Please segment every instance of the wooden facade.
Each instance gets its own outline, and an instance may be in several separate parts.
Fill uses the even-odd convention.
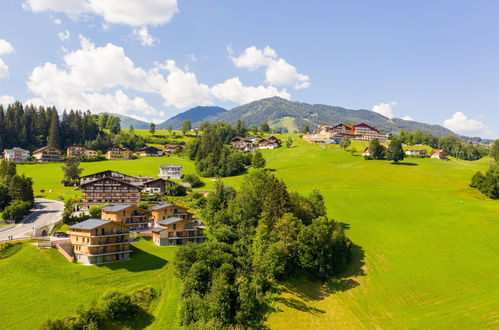
[[[53,146],[48,145],[33,152],[33,157],[39,162],[57,162],[61,161],[61,151],[57,148]]]
[[[153,242],[160,246],[176,246],[185,245],[189,243],[200,243],[204,242],[206,238],[204,232],[205,227],[196,219],[168,218],[159,222],[159,227],[157,227],[152,230]]]
[[[133,155],[132,151],[126,148],[122,148],[118,146],[113,146],[113,147],[107,150],[106,153],[106,158],[109,159],[121,159],[125,160],[132,159]]]
[[[173,204],[165,203],[167,204],[162,204],[151,207],[151,214],[154,224],[154,226],[158,226],[159,221],[164,220],[168,218],[175,217],[183,219],[191,219],[193,214],[187,211],[188,209],[184,207]]]
[[[82,199],[82,205],[86,206],[110,204],[138,204],[141,198],[140,194],[141,188],[133,184],[110,177],[105,177],[97,179],[82,184],[75,189],[83,192]]]
[[[92,157],[96,157],[98,156],[98,152],[94,150],[86,148],[85,146],[79,145],[75,145],[67,147],[66,152],[67,156],[76,157],[83,157],[87,158]]]
[[[140,150],[140,156],[144,157],[153,156],[161,156],[163,155],[163,151],[160,149],[152,146],[148,146]]]
[[[116,222],[127,225],[132,230],[148,229],[152,224],[152,220],[149,215],[147,211],[138,207],[134,205],[122,204],[118,204],[112,206],[104,207],[101,211],[101,218],[104,220],[108,220]]]
[[[153,180],[144,183],[143,186],[142,191],[145,192],[152,194],[159,193],[165,193],[167,188],[167,187],[175,185],[175,183],[171,181],[161,178]]]
[[[129,242],[129,230],[127,226],[120,223],[106,220],[94,219],[90,219],[76,224],[69,227],[68,231],[76,261],[86,264],[98,264],[130,259],[131,250]]]

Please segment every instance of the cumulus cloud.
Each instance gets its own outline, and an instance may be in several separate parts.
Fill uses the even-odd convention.
[[[143,26],[142,27],[138,29],[134,29],[132,32],[133,36],[140,41],[143,46],[153,46],[158,40],[158,39],[150,35],[148,31],[147,27]]]
[[[0,39],[0,55],[6,55],[15,52],[14,48],[8,41],[4,39]],[[9,76],[10,74],[8,65],[4,62],[2,58],[0,58],[0,78],[10,77]]]
[[[67,31],[61,32],[58,33],[58,38],[62,41],[66,41],[70,40],[71,36],[69,31],[65,30]]]
[[[310,78],[306,75],[298,73],[297,69],[282,58],[279,57],[276,51],[268,46],[263,49],[259,49],[254,46],[246,48],[239,56],[234,56],[232,48],[228,47],[229,58],[232,60],[236,67],[249,69],[251,71],[255,70],[261,67],[265,67],[265,80],[268,84],[276,86],[292,85],[296,89],[302,89],[310,87]]]
[[[484,123],[478,120],[469,118],[462,112],[455,112],[451,118],[444,120],[443,126],[457,133],[462,134],[475,134],[484,136],[489,134],[490,132],[487,127]]]
[[[14,103],[16,101],[13,96],[7,95],[1,95],[0,98],[0,105],[3,105],[4,107],[4,108],[10,104]]]
[[[373,106],[372,111],[380,114],[390,119],[394,117],[394,115],[392,107],[397,106],[399,102],[393,101],[388,103],[384,103],[382,102],[378,104]]]
[[[27,82],[28,89],[35,95],[30,101],[35,104],[54,105],[59,108],[90,109],[95,112],[110,111],[131,116],[140,113],[142,117],[165,117],[166,114],[153,108],[143,97],[128,97],[127,92],[141,93],[159,95],[163,100],[164,105],[183,109],[197,105],[211,105],[217,100],[234,102],[240,104],[265,97],[278,96],[289,99],[291,95],[284,89],[280,90],[271,86],[244,86],[238,78],[232,78],[211,87],[199,81],[194,73],[178,67],[173,59],[168,60],[147,70],[136,65],[125,53],[123,48],[110,43],[99,47],[83,36],[79,36],[80,48],[64,55],[63,59],[64,63],[60,66],[52,63],[46,63],[33,69]]]
[[[52,11],[55,12],[63,12],[73,19],[83,15],[99,15],[107,22],[117,24],[124,24],[133,26],[156,25],[161,25],[170,21],[174,15],[178,12],[177,0],[74,0],[26,0],[23,4],[24,9],[36,12]]]

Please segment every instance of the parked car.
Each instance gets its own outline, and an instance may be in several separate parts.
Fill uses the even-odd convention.
[[[53,235],[55,237],[69,237],[69,235],[67,233],[63,232],[54,232]]]

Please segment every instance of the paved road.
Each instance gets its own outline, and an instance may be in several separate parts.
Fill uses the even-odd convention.
[[[0,241],[8,239],[9,236],[13,236],[13,239],[27,236],[26,234],[32,232],[33,227],[39,227],[59,221],[62,217],[62,213],[64,206],[62,202],[47,199],[35,198],[35,203],[36,209],[21,223],[16,225],[14,228],[0,232]]]

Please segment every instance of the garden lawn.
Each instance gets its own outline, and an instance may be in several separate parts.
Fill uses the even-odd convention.
[[[143,325],[153,329],[177,329],[177,312],[181,283],[173,274],[172,261],[176,248],[172,247],[159,247],[148,241],[142,240],[133,244],[132,260],[98,266],[86,266],[69,262],[55,249],[38,249],[30,243],[24,243],[20,251],[8,258],[0,260],[0,295],[1,329],[37,329],[45,320],[70,316],[75,314],[79,304],[86,305],[99,298],[107,292],[113,290],[128,293],[146,286],[151,286],[160,292],[160,298],[155,300],[151,307],[151,313],[154,317],[153,323]]]

